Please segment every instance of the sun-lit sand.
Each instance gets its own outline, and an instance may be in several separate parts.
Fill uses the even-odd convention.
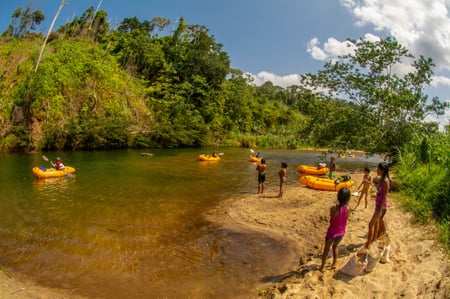
[[[330,269],[331,261],[331,252],[324,272],[319,271],[324,240],[329,218],[329,207],[336,203],[336,192],[314,190],[299,184],[288,186],[282,199],[276,198],[278,189],[268,190],[265,195],[246,195],[231,204],[227,213],[233,220],[250,228],[267,232],[295,240],[298,245],[298,264],[290,270],[261,285],[259,294],[270,298],[450,298],[450,274],[448,257],[435,241],[436,231],[431,227],[416,226],[410,223],[410,216],[402,211],[392,195],[386,217],[391,248],[390,262],[376,265],[372,272],[353,277],[342,274],[339,269],[347,263],[353,253],[363,247],[367,233],[367,226],[374,209],[374,193],[365,210],[363,198],[358,208],[352,215],[347,226],[347,232],[339,247],[339,256],[336,269]],[[362,173],[350,173],[356,183],[351,192],[356,191],[363,177]],[[350,206],[355,207],[358,197],[352,196]],[[337,176],[345,174],[337,172]]]

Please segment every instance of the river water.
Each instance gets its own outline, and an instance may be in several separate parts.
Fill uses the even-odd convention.
[[[212,151],[208,149],[151,150],[152,156],[142,156],[138,150],[45,153],[51,160],[60,155],[65,164],[77,168],[73,176],[49,179],[35,179],[31,172],[33,166],[51,166],[38,154],[20,154],[0,155],[0,187],[2,191],[0,202],[0,265],[17,272],[31,276],[44,286],[68,289],[91,298],[236,298],[256,295],[254,287],[266,277],[276,276],[289,261],[283,258],[287,250],[285,246],[264,235],[226,229],[205,219],[205,215],[229,198],[234,198],[257,191],[255,164],[248,162],[249,149],[227,148],[217,150],[224,153],[220,162],[201,162],[197,160],[198,153]],[[263,152],[269,165],[266,188],[275,190],[278,183],[277,174],[281,161],[289,163],[287,187],[298,184],[296,169],[299,164],[314,164],[328,161],[326,157],[315,151],[272,150]],[[355,169],[376,163],[377,159],[357,158],[337,161],[341,168]]]

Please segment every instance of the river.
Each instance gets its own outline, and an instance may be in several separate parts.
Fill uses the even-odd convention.
[[[279,265],[289,262],[282,259],[286,247],[267,236],[249,232],[226,230],[216,223],[208,221],[204,216],[224,201],[257,191],[255,164],[248,162],[249,150],[240,148],[217,149],[223,154],[219,162],[201,162],[196,159],[199,153],[212,151],[208,149],[170,149],[146,150],[154,156],[142,156],[140,150],[93,151],[45,153],[51,160],[60,155],[66,165],[76,168],[76,174],[54,179],[35,179],[31,172],[33,166],[51,167],[39,154],[16,154],[0,155],[0,186],[2,193],[0,204],[0,265],[12,270],[32,277],[44,286],[68,289],[90,298],[234,298],[255,294],[254,288],[263,278],[279,274]],[[278,181],[277,175],[281,161],[287,162],[289,174],[287,185],[298,185],[296,169],[299,164],[317,164],[327,158],[314,151],[264,150],[268,165],[266,188],[276,188]],[[374,160],[358,157],[338,161],[341,168],[355,169],[374,164]]]

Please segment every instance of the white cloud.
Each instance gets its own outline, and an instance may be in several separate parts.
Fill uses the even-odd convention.
[[[364,35],[364,39],[371,42],[376,42],[381,40],[379,36],[374,35],[370,33],[367,33]]]
[[[436,66],[435,69],[437,72],[450,70],[450,18],[449,16],[450,0],[417,0],[413,1],[395,0],[341,0],[341,4],[345,7],[353,14],[356,19],[355,26],[369,26],[381,33],[388,33],[396,38],[398,42],[404,46],[415,56],[431,57]],[[311,39],[307,47],[308,51],[314,59],[321,60],[331,59],[336,55],[340,55],[345,52],[345,47],[346,41],[341,42],[330,36],[321,49],[319,40],[316,38]],[[380,39],[375,35],[369,33],[364,36],[365,39],[372,41]]]
[[[446,86],[450,87],[450,78],[442,76],[433,76],[432,79],[431,86],[433,87]]]
[[[318,38],[312,38],[309,42],[307,46],[307,50],[311,55],[314,59],[323,61],[329,59],[333,59],[339,56],[349,54],[354,51],[355,47],[354,44],[349,41],[340,41],[332,37],[330,37],[324,44],[322,49],[319,42]],[[379,41],[381,38],[377,36],[369,33],[364,35],[364,39],[372,42]]]
[[[296,74],[292,74],[284,76],[280,76],[275,74],[264,71],[262,71],[257,74],[247,74],[250,75],[254,80],[253,84],[254,83],[257,87],[261,85],[265,82],[269,81],[273,83],[273,85],[284,87],[287,87],[293,85],[299,85],[300,83],[300,75]]]
[[[413,1],[395,0],[364,0],[360,1],[346,0],[341,0],[341,4],[347,8],[357,19],[355,26],[372,26],[377,31],[383,31],[387,32],[393,36],[403,45],[417,57],[421,55],[432,58],[436,65],[436,70],[450,70],[450,20],[449,15],[450,0],[417,0]]]
[[[320,43],[317,38],[313,38],[308,42],[307,50],[311,55],[314,59],[323,61],[328,59],[332,59],[338,56],[347,54],[353,51],[354,47],[352,43],[348,41],[341,42],[334,38],[329,38],[324,44],[323,49],[320,48]]]
[[[324,43],[324,48],[327,53],[338,56],[347,54],[353,51],[355,47],[354,46],[352,42],[346,41],[341,42],[337,40],[334,38],[329,38],[325,44]]]
[[[319,46],[319,42],[318,38],[314,38],[310,40],[307,46],[307,50],[309,54],[310,53],[313,58],[317,60],[324,60],[328,58],[328,56],[325,51],[326,50],[322,50]]]

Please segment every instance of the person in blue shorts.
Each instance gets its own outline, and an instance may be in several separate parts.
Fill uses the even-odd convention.
[[[264,190],[264,184],[266,177],[266,169],[267,167],[265,159],[263,158],[257,166],[256,169],[258,173],[258,193],[256,194],[262,194]]]

